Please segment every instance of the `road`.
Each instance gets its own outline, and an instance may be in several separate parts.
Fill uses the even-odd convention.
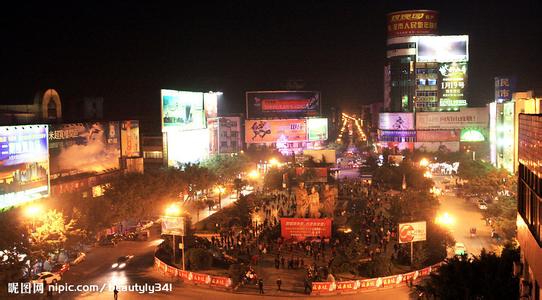
[[[469,254],[479,255],[483,248],[494,251],[497,250],[497,245],[492,240],[490,236],[491,233],[490,226],[486,226],[485,221],[480,210],[475,204],[466,201],[462,198],[455,196],[454,189],[439,196],[440,203],[439,214],[447,213],[454,218],[454,222],[448,226],[451,234],[456,241],[464,243]],[[456,182],[449,176],[434,176],[434,180],[439,188],[443,187],[442,181],[447,178],[452,182]],[[471,239],[470,232],[471,227],[476,227],[476,236]]]

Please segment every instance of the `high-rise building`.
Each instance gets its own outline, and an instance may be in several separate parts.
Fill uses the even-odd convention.
[[[519,164],[518,171],[518,195],[517,238],[520,245],[522,268],[519,269],[522,280],[520,294],[528,299],[540,299],[542,279],[542,179],[542,151],[539,150],[542,146],[542,115],[538,114],[519,114],[518,139]]]

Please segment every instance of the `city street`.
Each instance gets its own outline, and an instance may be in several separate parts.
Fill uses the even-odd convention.
[[[455,221],[448,226],[453,237],[457,242],[461,242],[465,244],[466,250],[469,254],[479,255],[482,248],[489,250],[496,250],[497,245],[493,243],[490,236],[491,232],[490,227],[486,225],[480,210],[475,204],[466,201],[462,198],[456,196],[455,190],[451,190],[439,196],[440,206],[438,214],[448,213]],[[448,179],[455,182],[450,176],[434,176],[433,179],[439,188],[444,191],[442,180]],[[470,231],[472,227],[476,227],[476,236],[471,238]],[[453,255],[453,250],[451,250],[449,255]]]

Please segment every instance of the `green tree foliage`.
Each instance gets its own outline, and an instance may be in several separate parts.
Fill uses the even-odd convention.
[[[465,159],[460,162],[458,169],[458,176],[463,179],[470,180],[479,177],[485,177],[490,171],[495,168],[489,163],[478,160],[473,160]]]
[[[408,189],[419,190],[428,190],[433,186],[433,182],[431,179],[423,177],[424,170],[408,160],[404,160],[398,167],[385,164],[375,170],[373,177],[373,183],[382,187],[391,188],[397,190],[401,190],[403,175],[406,179]]]
[[[439,268],[438,272],[431,274],[429,278],[416,287],[418,292],[422,292],[437,299],[518,299],[519,293],[519,285],[518,278],[513,276],[513,262],[519,260],[519,251],[508,245],[503,251],[501,257],[491,252],[482,251],[480,256],[469,259],[465,257],[456,257],[449,259]]]
[[[187,260],[191,270],[206,270],[211,268],[213,260],[212,254],[206,250],[201,248],[193,248],[186,251]]]
[[[209,169],[209,171],[216,175],[219,182],[224,183],[234,180],[238,174],[248,169],[250,165],[247,155],[216,155],[202,162],[201,166],[205,168]]]
[[[36,254],[38,252],[41,259],[46,258],[49,253],[54,253],[63,248],[67,240],[67,237],[74,228],[74,220],[67,222],[62,212],[54,210],[48,210],[48,211],[37,216],[30,231],[30,237],[32,248]]]

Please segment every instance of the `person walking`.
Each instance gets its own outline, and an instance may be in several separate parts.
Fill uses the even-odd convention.
[[[264,294],[263,285],[263,279],[261,278],[258,280],[259,294]]]
[[[116,285],[114,288],[114,292],[113,290],[114,294],[114,300],[117,300],[118,298],[118,294],[119,290],[118,292]]]
[[[282,280],[280,278],[280,276],[276,281],[277,287],[279,292],[280,290],[281,292],[281,288]]]

